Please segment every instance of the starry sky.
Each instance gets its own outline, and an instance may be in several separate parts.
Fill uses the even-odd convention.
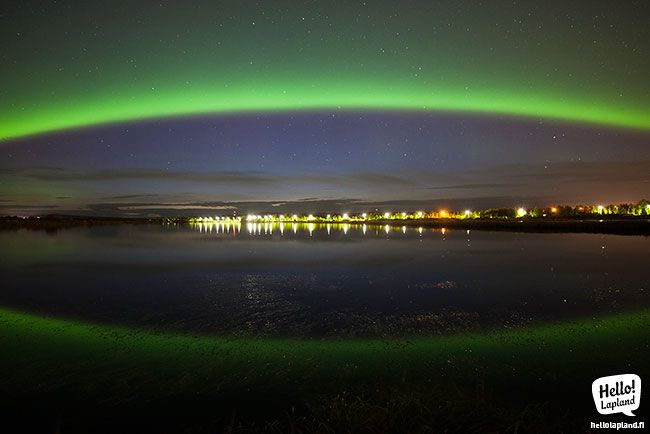
[[[6,1],[0,11],[0,214],[64,213],[137,216],[223,212],[347,212],[409,208],[514,206],[635,201],[650,195],[650,4],[646,1],[624,1],[613,8],[610,1],[469,1],[232,1],[190,2]]]

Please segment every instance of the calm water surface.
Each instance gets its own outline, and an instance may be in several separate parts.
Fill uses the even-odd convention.
[[[311,336],[346,337],[432,334],[511,327],[578,317],[592,317],[650,307],[650,237],[587,234],[536,234],[343,225],[244,225],[237,227],[218,225],[172,226],[112,226],[68,229],[52,233],[25,230],[0,232],[1,306],[94,322],[206,333],[304,337]]]

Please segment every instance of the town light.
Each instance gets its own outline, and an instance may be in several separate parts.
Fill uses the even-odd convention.
[[[558,209],[556,207],[552,207],[551,210],[552,213],[557,213]]]
[[[527,211],[523,208],[521,207],[517,209],[517,217],[522,217],[526,215],[527,213]]]
[[[423,213],[422,211],[418,211],[416,214],[417,218],[421,218],[423,217]]]
[[[385,212],[384,214],[384,218],[388,219],[390,217],[390,213],[389,212]]]
[[[440,213],[440,217],[443,217],[444,218],[448,216],[448,212],[445,210],[441,210]]]
[[[465,210],[464,213],[467,217],[468,216],[471,214],[471,211],[469,210]]]
[[[344,213],[342,217],[343,220],[348,220],[349,218],[349,217],[348,213]]]

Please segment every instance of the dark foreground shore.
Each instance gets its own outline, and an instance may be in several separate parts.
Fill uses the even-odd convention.
[[[644,311],[513,329],[500,329],[476,333],[417,338],[353,340],[243,339],[227,336],[165,333],[152,330],[94,324],[0,308],[0,416],[6,426],[23,428],[12,432],[71,432],[75,433],[154,432],[330,433],[353,432],[467,433],[590,432],[590,421],[631,421],[626,415],[599,416],[590,393],[593,379],[625,371],[646,378],[650,313]],[[647,413],[640,407],[634,420],[645,421]]]
[[[382,225],[449,229],[544,233],[594,233],[632,235],[650,235],[650,219],[646,216],[595,216],[597,217],[553,218],[526,218],[498,219],[456,219],[452,218],[438,219],[373,220],[365,221],[351,221],[347,224],[359,225],[364,224],[371,226]],[[105,217],[88,217],[53,215],[48,216],[24,218],[18,217],[0,217],[0,230],[14,230],[21,229],[54,231],[76,227],[127,224],[131,225],[176,223],[177,224],[187,224],[190,220],[184,217],[172,218],[127,218]]]

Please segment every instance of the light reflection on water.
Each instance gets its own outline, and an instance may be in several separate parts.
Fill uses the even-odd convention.
[[[129,225],[82,227],[51,233],[24,230],[0,232],[0,306],[81,318],[94,321],[213,332],[303,336],[356,336],[435,333],[516,325],[575,317],[603,315],[650,306],[650,281],[646,272],[650,257],[650,237],[591,234],[542,234],[438,229],[422,227],[340,223],[258,222],[204,222],[191,225]]]
[[[199,232],[208,235],[230,235],[234,237],[247,235],[252,236],[273,235],[275,231],[281,236],[285,236],[286,226],[289,225],[291,229],[289,233],[302,236],[307,234],[311,237],[322,234],[331,235],[341,234],[346,235],[353,235],[357,233],[370,236],[377,236],[402,233],[403,235],[416,233],[422,236],[426,230],[422,227],[416,227],[381,225],[338,223],[319,224],[315,223],[294,223],[274,222],[256,223],[250,222],[244,223],[214,222],[202,222],[190,223],[190,227]],[[445,228],[427,228],[427,233],[444,235],[449,231]],[[470,231],[466,230],[468,235]]]

